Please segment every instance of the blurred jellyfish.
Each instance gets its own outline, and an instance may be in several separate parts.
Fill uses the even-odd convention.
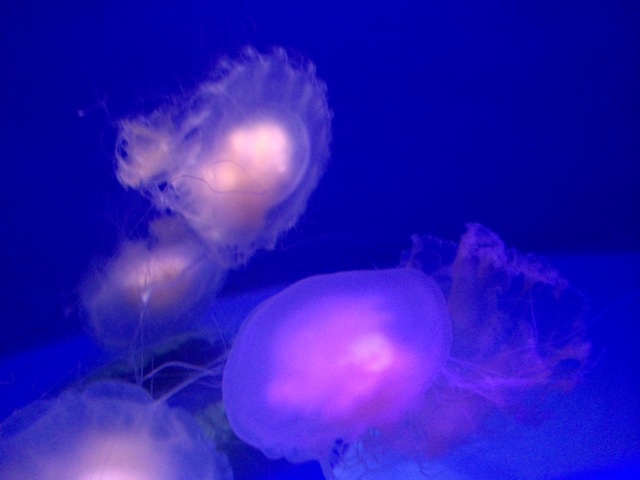
[[[414,418],[414,423],[425,435],[414,446],[427,455],[437,455],[466,440],[492,412],[501,411],[523,420],[534,417],[542,406],[544,398],[552,391],[568,391],[579,381],[587,365],[590,349],[586,326],[587,302],[583,295],[572,287],[557,271],[542,259],[533,255],[520,255],[514,250],[507,250],[497,235],[481,225],[469,224],[458,245],[431,237],[413,236],[413,249],[405,254],[402,265],[422,269],[439,283],[447,299],[453,332],[450,358],[440,377],[426,394],[422,413]]]
[[[299,461],[312,458],[319,460],[327,477],[333,478],[338,470],[349,479],[347,459],[380,465],[385,458],[421,459],[443,453],[479,430],[491,412],[501,411],[523,417],[550,390],[570,388],[580,376],[590,351],[584,328],[585,301],[556,271],[535,258],[506,251],[498,236],[478,225],[470,225],[459,246],[426,237],[414,237],[414,248],[405,255],[400,269],[348,272],[305,278],[258,306],[243,325],[230,352],[223,379],[223,398],[231,427],[240,438],[270,456]]]
[[[218,262],[230,266],[243,263],[259,248],[271,249],[279,236],[293,225],[304,210],[309,195],[316,185],[328,159],[331,116],[327,103],[325,85],[316,78],[313,65],[297,65],[280,49],[266,56],[249,49],[239,61],[221,64],[214,80],[203,83],[192,95],[146,116],[121,121],[117,152],[117,177],[123,186],[136,189],[148,196],[160,211],[169,210],[182,217],[208,247]]]
[[[82,293],[87,325],[91,333],[101,342],[110,347],[130,347],[134,338],[146,343],[152,343],[188,329],[196,324],[205,308],[209,306],[224,278],[225,270],[210,259],[204,247],[194,234],[175,217],[161,217],[150,224],[150,235],[148,239],[125,242],[115,257],[83,284]]]
[[[441,371],[448,357],[451,335],[451,325],[444,298],[437,284],[421,272],[412,268],[374,271],[356,271],[310,277],[295,284],[260,305],[242,327],[230,352],[223,378],[223,398],[231,427],[241,439],[259,448],[269,457],[285,457],[293,461],[324,458],[336,439],[353,442],[375,426],[382,441],[402,427],[408,414],[420,406],[425,391]]]
[[[161,402],[154,402],[144,390],[131,384],[112,381],[94,384],[81,391],[68,391],[55,401],[40,401],[16,413],[3,424],[0,436],[0,479],[20,480],[231,480],[232,474],[226,458],[215,450],[214,446],[204,438],[192,419],[185,413],[176,409],[171,409]]]

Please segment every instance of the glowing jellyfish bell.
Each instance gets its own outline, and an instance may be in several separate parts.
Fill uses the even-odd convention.
[[[200,318],[199,313],[206,308],[217,292],[224,278],[225,270],[211,260],[199,240],[176,217],[160,217],[150,225],[151,237],[143,240],[127,241],[122,245],[117,255],[83,284],[83,299],[87,325],[91,333],[104,344],[113,347],[131,346],[132,339],[139,338],[147,342],[154,342],[191,328]]]
[[[350,443],[374,428],[383,444],[387,434],[394,435],[405,418],[421,404],[421,399],[447,360],[451,338],[451,325],[444,298],[438,285],[420,271],[407,268],[394,270],[356,271],[310,277],[295,284],[259,305],[245,322],[233,344],[223,375],[223,399],[231,427],[240,438],[275,458],[284,456],[293,461],[312,459],[326,460],[336,439]]]
[[[305,207],[307,199],[324,170],[328,158],[331,116],[327,103],[325,85],[315,77],[315,69],[310,64],[300,65],[290,60],[282,49],[265,56],[249,49],[238,62],[224,62],[217,71],[215,80],[203,83],[194,94],[147,116],[121,121],[117,155],[117,177],[124,186],[137,189],[150,197],[159,210],[169,209],[181,216],[209,247],[219,262],[232,266],[246,261],[257,248],[271,248],[279,236],[293,225]]]
[[[183,411],[170,409],[164,402],[154,402],[146,392],[139,387],[121,382],[110,381],[93,384],[81,391],[69,390],[54,401],[39,401],[23,410],[17,412],[4,423],[0,432],[0,479],[58,480],[231,480],[232,474],[226,458],[214,449],[214,445],[204,438],[194,421]]]

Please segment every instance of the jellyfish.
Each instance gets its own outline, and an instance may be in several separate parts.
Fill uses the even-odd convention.
[[[342,272],[310,277],[294,284],[259,305],[246,319],[232,346],[223,376],[222,394],[230,425],[238,437],[272,458],[285,457],[290,461],[319,460],[327,478],[359,478],[350,462],[381,465],[386,461],[424,460],[442,455],[480,431],[491,414],[499,412],[523,418],[551,391],[567,390],[577,383],[589,357],[589,344],[584,326],[585,300],[554,269],[536,257],[507,250],[497,235],[480,225],[471,224],[458,245],[427,237],[414,237],[414,247],[405,254],[398,269]]]
[[[399,429],[409,412],[418,406],[425,391],[438,375],[448,357],[451,338],[451,325],[444,297],[437,284],[419,270],[407,268],[389,270],[344,272],[310,277],[291,286],[258,306],[240,330],[229,355],[223,378],[223,399],[231,427],[242,440],[261,449],[269,457],[284,457],[293,461],[323,458],[335,440],[353,442],[372,428],[376,428],[381,439]]]
[[[170,211],[181,217],[209,248],[211,255],[222,265],[234,266],[244,263],[258,249],[271,249],[279,237],[296,222],[325,168],[329,150],[331,114],[327,104],[325,84],[316,77],[313,65],[293,62],[281,48],[269,54],[261,54],[249,49],[239,61],[221,63],[211,80],[203,83],[195,92],[145,116],[126,119],[120,122],[117,152],[117,178],[124,187],[136,189],[148,197],[160,211]]]
[[[588,336],[586,317],[588,305],[586,298],[543,258],[532,254],[521,254],[513,249],[507,249],[497,234],[480,224],[469,224],[459,243],[448,242],[429,236],[413,236],[413,247],[404,254],[401,266],[421,269],[437,281],[445,295],[452,324],[452,344],[449,358],[439,378],[425,396],[423,410],[413,420],[413,425],[424,435],[410,447],[431,456],[437,456],[464,442],[480,430],[492,414],[501,413],[522,421],[535,421],[549,395],[555,392],[568,392],[580,381],[589,365],[591,346]]]
[[[148,394],[138,386],[119,381],[100,381],[81,390],[68,390],[55,400],[41,400],[17,412],[4,423],[0,435],[0,478],[20,480],[98,480],[232,480],[229,463],[202,434],[192,418],[182,410],[169,408],[164,402],[154,402]]]
[[[215,296],[224,279],[226,270],[212,260],[199,240],[179,218],[166,216],[156,219],[150,224],[150,237],[124,242],[117,254],[86,280],[82,286],[82,297],[88,329],[95,338],[108,347],[118,349],[132,346],[132,339],[139,339],[141,344],[151,344],[194,327]]]

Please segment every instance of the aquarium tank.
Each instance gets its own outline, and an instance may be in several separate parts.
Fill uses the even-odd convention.
[[[640,6],[628,1],[448,2],[275,2],[242,0],[46,2],[23,1],[0,4],[1,106],[5,182],[0,202],[3,285],[0,330],[0,480],[561,479],[640,478],[640,199],[640,30]]]

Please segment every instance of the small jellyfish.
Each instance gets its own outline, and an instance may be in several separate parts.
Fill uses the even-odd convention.
[[[160,211],[169,210],[182,217],[208,247],[218,262],[231,266],[243,263],[259,248],[271,249],[279,236],[296,222],[325,167],[329,152],[331,114],[327,104],[325,85],[317,79],[312,65],[297,65],[280,49],[266,56],[249,49],[240,61],[223,63],[217,70],[214,80],[203,83],[193,94],[146,116],[121,121],[117,153],[117,177],[123,186],[136,189],[148,196]]]
[[[164,402],[154,402],[142,388],[123,382],[107,381],[91,385],[82,391],[69,390],[53,401],[39,401],[16,413],[3,424],[0,435],[0,478],[19,480],[232,480],[229,463],[202,434],[191,418],[183,411],[169,408]]]
[[[373,428],[383,443],[388,434],[394,435],[410,413],[420,405],[425,392],[440,372],[448,357],[451,335],[450,319],[442,292],[435,282],[418,270],[406,269],[345,272],[311,277],[296,283],[258,306],[246,321],[234,342],[223,374],[223,399],[231,427],[240,438],[274,458],[284,456],[293,461],[325,458],[336,440],[351,443]]]
[[[116,348],[129,347],[136,338],[145,343],[153,343],[194,326],[200,317],[199,313],[208,306],[218,290],[225,276],[225,270],[213,262],[198,239],[176,217],[161,217],[150,224],[150,238],[125,242],[112,260],[86,281],[82,288],[83,299],[86,321],[89,331],[104,345]]]

